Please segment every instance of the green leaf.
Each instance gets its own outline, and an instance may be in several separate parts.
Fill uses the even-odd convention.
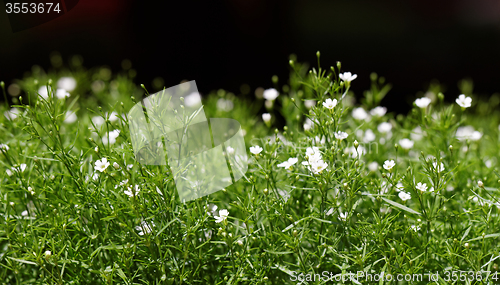
[[[422,214],[405,206],[396,202],[390,200],[383,197],[379,196],[381,199],[390,204],[400,209],[414,214],[420,215]]]
[[[11,259],[18,262],[32,265],[38,265],[38,264],[34,262],[21,259],[14,258],[12,257],[8,257]]]
[[[485,238],[483,239],[489,238],[493,238],[500,237],[500,233],[494,233],[496,234],[491,234],[485,235],[483,238],[483,236],[478,237],[465,241],[468,242],[482,239]]]
[[[269,250],[264,249],[264,251],[265,251],[272,254],[281,255],[294,253],[292,251],[288,251],[280,252]]]

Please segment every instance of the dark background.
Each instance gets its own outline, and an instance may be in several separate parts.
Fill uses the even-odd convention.
[[[46,69],[50,68],[50,52],[59,51],[65,61],[73,54],[83,55],[85,66],[107,65],[113,70],[120,70],[122,59],[131,59],[133,68],[138,72],[136,82],[151,86],[152,79],[158,76],[163,78],[167,87],[178,84],[183,79],[196,80],[201,94],[221,88],[238,93],[242,84],[248,84],[253,92],[256,87],[272,88],[271,76],[277,74],[282,85],[289,72],[288,58],[291,53],[297,54],[298,60],[316,64],[315,52],[320,50],[322,64],[327,67],[341,60],[343,70],[359,74],[352,89],[359,96],[370,84],[369,75],[373,70],[393,84],[393,88],[382,103],[392,111],[406,112],[418,91],[425,91],[431,80],[437,79],[446,86],[445,94],[450,101],[458,95],[457,81],[467,77],[473,79],[476,91],[487,96],[500,90],[500,1],[492,0],[431,1],[427,0],[380,0],[376,1],[356,0],[325,1],[298,0],[294,1],[278,0],[170,1],[155,2],[151,1],[95,0],[81,0],[75,8],[58,18],[30,29],[13,33],[6,13],[0,10],[0,79],[10,84],[14,78],[21,78],[35,63]]]

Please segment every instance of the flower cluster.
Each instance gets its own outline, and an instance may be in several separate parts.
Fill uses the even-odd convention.
[[[303,161],[302,164],[304,165],[311,171],[315,174],[319,174],[320,173],[327,168],[328,164],[322,160],[322,156],[320,151],[318,147],[308,147],[306,150],[306,157],[307,161]]]

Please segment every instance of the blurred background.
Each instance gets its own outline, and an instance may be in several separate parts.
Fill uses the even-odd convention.
[[[59,53],[65,64],[72,55],[81,55],[85,66],[107,65],[113,71],[122,70],[123,59],[128,59],[137,72],[136,83],[143,83],[151,90],[153,78],[161,78],[167,87],[178,84],[182,80],[195,80],[202,94],[221,88],[245,96],[252,96],[257,87],[272,88],[271,76],[278,75],[281,85],[286,83],[290,69],[288,62],[290,54],[295,54],[298,60],[316,66],[316,51],[321,51],[321,66],[328,67],[341,60],[343,70],[358,74],[352,88],[358,97],[370,86],[370,72],[376,72],[394,86],[382,103],[391,111],[407,113],[418,91],[425,91],[437,80],[442,84],[448,101],[454,100],[459,94],[458,81],[464,78],[473,79],[476,93],[487,96],[500,91],[500,0],[466,0],[450,1],[410,0],[406,1],[388,0],[369,1],[365,0],[314,1],[310,0],[271,0],[165,1],[157,2],[114,0],[81,0],[69,12],[48,22],[14,33],[6,11],[0,12],[0,78],[8,85],[16,78],[20,78],[36,64],[46,70],[52,67],[50,55]]]

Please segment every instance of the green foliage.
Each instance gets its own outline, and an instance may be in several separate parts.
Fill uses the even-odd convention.
[[[475,273],[473,284],[491,284],[483,280],[490,270],[489,280],[493,280],[498,269],[499,179],[498,168],[499,138],[498,95],[493,95],[488,102],[476,100],[471,80],[460,81],[461,91],[474,99],[470,108],[446,103],[438,85],[432,84],[427,93],[435,101],[423,108],[415,106],[408,115],[395,118],[378,105],[391,88],[382,77],[371,74],[372,88],[364,93],[361,106],[354,106],[351,85],[340,65],[326,69],[318,66],[311,69],[290,57],[290,79],[279,88],[277,76],[272,79],[280,94],[274,101],[265,102],[261,97],[249,101],[222,89],[202,97],[207,117],[227,117],[237,119],[245,130],[247,147],[258,145],[264,149],[258,154],[249,153],[250,163],[246,176],[226,189],[184,204],[179,201],[171,171],[167,166],[149,166],[136,163],[130,141],[127,112],[139,99],[148,96],[133,81],[136,72],[128,67],[114,76],[106,66],[86,70],[77,59],[67,68],[55,69],[47,73],[37,66],[24,78],[15,82],[23,91],[22,97],[14,98],[15,105],[2,108],[0,150],[0,279],[6,284],[288,284],[307,279],[307,275],[338,276],[362,271],[366,274],[387,274],[440,273],[440,284],[459,284],[445,278],[453,269]],[[75,78],[77,85],[68,98],[58,91],[57,83],[64,77]],[[264,106],[273,119],[266,124],[258,113]],[[286,126],[278,128],[277,117],[283,118]],[[305,284],[329,283],[316,279]],[[366,284],[365,278],[352,283]],[[223,210],[227,208],[229,215],[224,219]]]

